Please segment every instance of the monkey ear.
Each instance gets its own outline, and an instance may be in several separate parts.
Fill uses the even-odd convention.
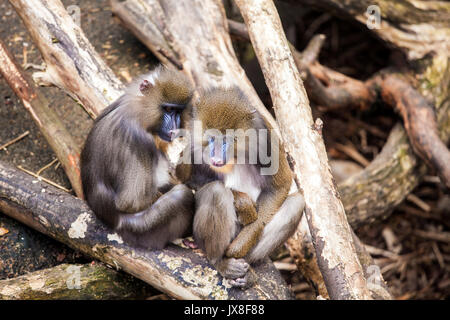
[[[145,79],[141,82],[139,88],[142,94],[147,94],[151,88],[153,88],[154,85],[149,81]]]

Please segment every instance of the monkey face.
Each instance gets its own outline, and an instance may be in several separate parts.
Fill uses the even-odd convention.
[[[158,135],[161,139],[167,142],[171,142],[178,136],[180,127],[183,126],[183,113],[192,98],[193,90],[189,80],[181,72],[160,68],[142,80],[139,84],[140,98],[143,115],[140,120],[143,122],[143,126],[153,133]]]
[[[162,119],[160,127],[158,131],[159,137],[164,140],[170,142],[174,140],[178,135],[180,127],[181,121],[181,114],[186,107],[187,106],[182,104],[170,103],[166,102],[161,104],[162,112]]]
[[[206,135],[206,145],[204,149],[204,160],[210,167],[213,170],[220,173],[229,173],[232,169],[234,162],[234,138],[230,136],[226,135],[217,134],[215,135]]]

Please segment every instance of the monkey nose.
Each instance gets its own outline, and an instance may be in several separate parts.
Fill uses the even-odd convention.
[[[178,130],[170,130],[169,133],[170,140],[174,140],[177,136],[178,132]]]
[[[218,158],[211,158],[211,163],[213,166],[220,167],[224,165],[224,161],[222,159]]]

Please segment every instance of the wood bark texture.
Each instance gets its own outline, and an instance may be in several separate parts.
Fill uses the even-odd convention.
[[[80,103],[91,116],[95,118],[105,107],[114,101],[122,94],[123,86],[92,46],[81,29],[72,19],[59,0],[9,0],[23,21],[31,36],[34,43],[38,48],[47,66],[45,72],[35,74],[41,84],[58,86]]]
[[[80,148],[75,142],[72,137],[54,111],[50,108],[48,102],[35,86],[33,81],[29,79],[22,69],[15,61],[5,44],[0,39],[0,73],[21,100],[23,104],[55,153],[63,167],[75,192],[78,197],[83,198],[83,194],[79,166]]]
[[[268,0],[254,1],[236,0],[249,32],[250,38],[272,97],[276,117],[286,149],[292,161],[293,170],[304,194],[306,205],[305,211],[309,227],[315,246],[319,266],[331,299],[371,299],[362,268],[355,251],[351,234],[351,230],[346,218],[344,209],[333,181],[325,148],[318,124],[313,122],[311,111],[306,93],[283,31],[282,25],[273,2]]]
[[[124,299],[143,299],[149,296],[151,293],[148,287],[138,280],[130,276],[116,271],[101,264],[93,264],[82,265],[62,264],[55,267],[32,272],[25,275],[10,279],[0,280],[0,300],[101,300]]]
[[[419,59],[424,57],[431,52],[450,52],[450,43],[448,40],[450,37],[450,3],[446,1],[382,0],[286,0],[290,2],[303,3],[314,7],[323,9],[328,12],[332,12],[341,17],[349,17],[365,25],[373,26],[372,30],[379,37],[388,44],[405,52],[409,59]],[[380,14],[379,24],[375,23],[374,14]]]

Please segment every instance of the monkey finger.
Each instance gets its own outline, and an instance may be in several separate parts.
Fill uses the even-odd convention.
[[[186,238],[182,240],[183,244],[187,247],[191,249],[197,249],[198,247],[197,243],[194,241]]]
[[[250,265],[243,259],[226,258],[221,261],[220,265],[216,266],[223,277],[227,278],[228,279],[236,279],[244,277],[247,273],[250,267]]]
[[[242,288],[246,288],[247,286],[247,276],[246,276],[242,278],[232,279],[229,280],[229,284],[234,287]]]

